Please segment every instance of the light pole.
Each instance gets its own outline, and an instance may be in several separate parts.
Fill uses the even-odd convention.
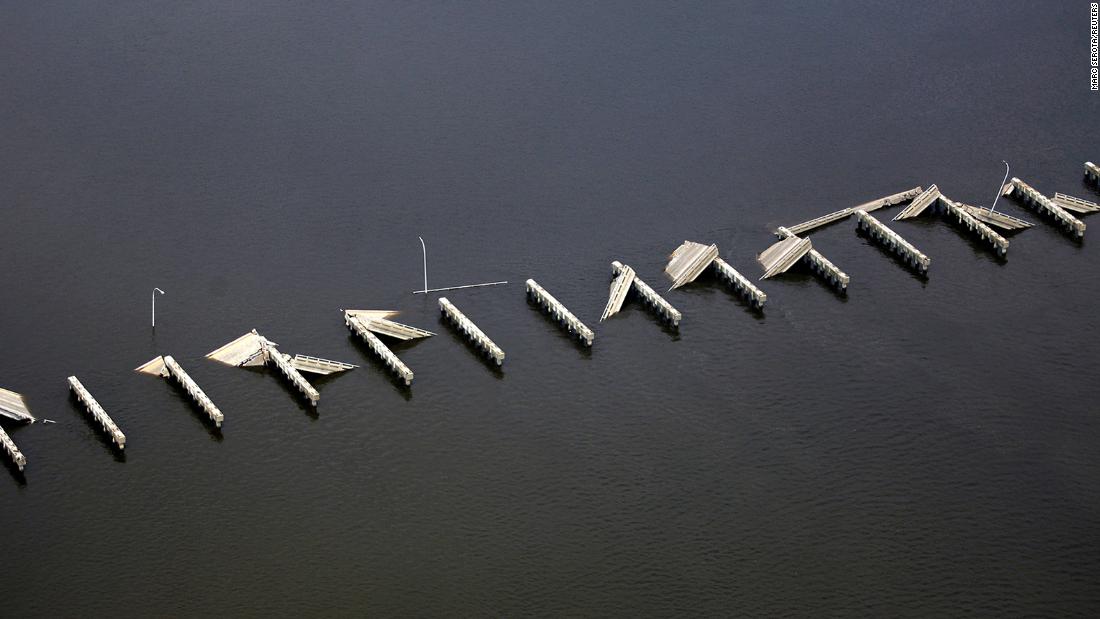
[[[992,213],[999,198],[1001,194],[1001,189],[998,189],[995,199],[992,205],[989,210],[991,214]],[[1009,164],[1003,160],[1002,163],[1004,163],[1006,167],[1006,171],[1004,179],[1001,184],[1001,188],[1003,188],[1004,184],[1008,177],[1009,173]]]
[[[426,246],[422,237],[418,236],[422,246],[423,262],[424,286],[423,290],[417,291],[413,291],[412,294],[426,294],[429,292],[435,292],[460,289],[499,285],[509,283],[506,281],[490,282],[484,283],[438,288],[429,290],[427,286]]]
[[[423,261],[423,265],[424,287],[423,292],[426,293],[428,289],[427,288],[427,281],[426,258],[426,247],[422,237],[418,236],[422,245]]]
[[[156,329],[155,328],[155,306],[156,294],[159,293],[163,295],[165,292],[157,287],[154,287],[152,294],[152,328]]]

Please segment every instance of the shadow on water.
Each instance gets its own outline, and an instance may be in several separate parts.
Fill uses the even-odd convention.
[[[995,247],[969,231],[966,226],[949,217],[944,217],[943,221],[966,242],[973,254],[977,257],[985,259],[995,264],[1002,265],[1007,264],[1007,254],[1003,256],[999,254]]]
[[[1064,226],[1058,219],[1048,213],[1039,211],[1030,207],[1022,201],[1013,199],[1011,202],[1019,206],[1043,223],[1053,227],[1063,236],[1075,244],[1078,249],[1082,249],[1084,245],[1084,237],[1078,237]],[[1085,214],[1068,211],[1070,215],[1083,222]]]
[[[814,272],[813,268],[804,260],[800,260],[787,271],[779,275],[775,279],[761,280],[763,286],[777,285],[781,283],[794,284],[804,287],[812,283],[829,293],[831,297],[842,303],[847,303],[849,299],[846,288],[839,288],[833,285],[824,277]],[[759,320],[763,320],[767,313],[767,303],[758,310],[730,287],[718,282],[726,292],[740,300],[745,307],[746,313],[750,313]],[[764,289],[765,294],[768,294],[768,290]]]
[[[823,277],[816,274],[810,266],[804,261],[800,261],[780,276],[787,281],[805,284],[812,281],[818,286],[828,292],[834,298],[842,303],[847,303],[849,300],[847,293],[847,289],[841,289],[836,287],[831,284]]]
[[[116,462],[126,462],[126,453],[124,449],[118,448],[90,413],[88,412],[83,403],[72,390],[69,390],[69,403],[79,416],[84,419],[98,440],[106,449],[112,453]],[[126,430],[121,430],[124,434]]]
[[[624,303],[622,310],[617,314],[609,318],[607,322],[599,324],[609,324],[612,322],[635,320],[634,315],[641,315],[640,320],[646,320],[668,335],[671,341],[680,341],[681,335],[678,327],[663,319],[643,302],[639,300],[637,304],[629,302],[630,297],[628,295],[628,302]],[[590,354],[585,358],[592,358]]]
[[[207,414],[190,396],[184,388],[176,381],[172,379],[164,379],[170,384],[174,394],[190,409],[193,418],[198,421],[203,428],[207,430],[212,440],[220,444],[224,439],[221,429]]]
[[[344,371],[325,375],[326,374],[322,374],[307,372],[302,372],[302,374],[310,384],[320,391],[322,387],[343,377],[348,372]],[[355,368],[347,371],[352,371],[360,368]]]
[[[27,485],[27,481],[25,471],[21,471],[15,463],[5,455],[3,456],[4,460],[4,465],[12,477],[19,487],[24,487]]]
[[[288,393],[301,411],[314,422],[319,419],[319,411],[293,383],[279,371],[275,370],[270,370],[265,366],[248,366],[241,368],[258,374],[270,375],[277,380]],[[308,382],[317,390],[317,384],[313,381]]]
[[[550,327],[554,336],[558,339],[564,339],[569,341],[574,348],[580,352],[581,356],[587,359],[591,359],[592,355],[592,348],[584,344],[582,340],[567,329],[564,324],[555,319],[542,305],[527,295],[526,300],[528,306],[532,311],[537,313],[544,319],[544,323]]]
[[[918,270],[910,266],[907,260],[898,254],[890,250],[883,244],[866,232],[858,229],[857,233],[867,246],[885,256],[909,275],[914,280],[922,284],[922,288],[927,286],[929,278],[927,273],[922,273]]]
[[[468,341],[457,328],[441,313],[438,319],[440,323],[444,324],[446,332],[451,336],[452,340],[456,342],[461,346],[470,350],[490,372],[493,376],[499,380],[504,378],[504,374],[502,366],[497,365],[495,361],[488,355]]]
[[[25,472],[19,470],[18,466],[5,456],[5,466],[19,487],[25,487],[27,483]]]
[[[1086,178],[1083,181],[1084,186],[1090,190],[1095,196],[1100,196],[1100,184],[1094,184]],[[1083,249],[1085,242],[1084,237],[1075,240],[1077,241],[1077,249]],[[1087,225],[1088,223],[1085,219],[1079,216]],[[1086,215],[1092,215],[1091,213]]]
[[[641,299],[632,291],[628,297],[628,302],[632,300],[637,304],[635,313],[641,314],[647,320],[654,324],[674,341],[680,341],[680,335],[679,326],[666,319],[658,312],[651,307]]]
[[[281,379],[286,385],[287,389],[297,396],[294,401],[302,413],[312,421],[317,421],[320,416],[318,407],[312,404],[291,385],[286,379]]]
[[[348,339],[352,342],[352,346],[360,352],[361,356],[366,358],[369,366],[379,371],[388,377],[390,386],[406,401],[411,401],[412,397],[411,385],[406,385],[405,381],[391,370],[389,366],[373,352],[367,344],[356,335],[348,333]],[[391,346],[387,343],[391,350],[396,355],[398,350],[404,350],[410,346]],[[413,344],[417,341],[410,341],[401,343]]]
[[[713,268],[707,268],[691,283],[679,289],[691,293],[697,292],[701,289],[706,290],[706,294],[722,294],[727,297],[734,299],[746,314],[758,321],[762,321],[766,318],[762,307],[758,308],[746,298],[737,292],[733,287],[717,276]]]

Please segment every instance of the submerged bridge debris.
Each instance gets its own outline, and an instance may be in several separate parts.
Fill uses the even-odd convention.
[[[1002,195],[1014,197],[1023,204],[1039,212],[1050,216],[1057,220],[1064,228],[1078,239],[1083,238],[1086,227],[1085,223],[1079,220],[1053,201],[1042,194],[1026,183],[1013,176],[1010,182],[1006,184],[1002,190]]]
[[[254,329],[206,355],[206,357],[232,366],[241,367],[262,366],[271,362],[315,407],[319,401],[320,393],[301,375],[302,371],[325,375],[341,372],[355,368],[355,365],[304,355],[297,355],[293,358],[277,349],[278,345],[259,334]]]
[[[850,280],[849,276],[827,259],[815,248],[811,246],[810,250],[802,258],[807,261],[812,271],[819,276],[823,278],[835,288],[842,292],[846,290]],[[788,239],[796,235],[785,227],[778,227],[775,233],[782,239]]]
[[[1079,198],[1061,193],[1056,193],[1052,201],[1059,206],[1066,210],[1084,214],[1100,211],[1100,204],[1092,202]]]
[[[801,223],[786,227],[792,236],[800,235],[814,229],[845,218],[849,216],[859,209],[869,212],[882,208],[895,205],[915,198],[924,191],[918,186],[911,189],[874,200],[852,207],[847,208]]]
[[[700,243],[685,240],[671,255],[665,271],[673,280],[673,285],[670,290],[694,281],[708,266],[714,265],[717,276],[757,309],[761,309],[767,300],[767,295],[730,265],[719,257],[717,245],[713,244],[708,246]]]
[[[174,378],[192,399],[220,429],[224,419],[224,415],[206,394],[171,355],[158,356],[134,370],[137,372],[167,378]]]
[[[342,310],[346,317],[354,318],[374,333],[395,339],[405,341],[435,336],[435,333],[391,320],[390,317],[395,316],[399,313],[391,310],[356,310]]]
[[[926,275],[932,261],[924,254],[869,213],[884,207],[909,202],[893,219],[899,221],[916,217],[929,210],[958,222],[1005,256],[1010,242],[993,228],[1009,231],[1022,230],[1035,224],[1004,213],[951,200],[934,184],[925,189],[918,187],[790,226],[775,228],[779,241],[757,256],[767,279],[783,273],[802,260],[839,289],[847,289],[849,277],[817,251],[810,240],[799,235],[855,214],[857,232],[865,233],[899,257],[915,270]],[[207,358],[238,367],[273,365],[315,406],[320,395],[301,372],[325,375],[351,370],[355,365],[299,354],[291,357],[254,329],[208,354]],[[766,303],[767,295],[720,257],[717,245],[684,241],[670,256],[665,271],[672,281],[669,291],[694,281],[712,264],[717,276],[759,309]],[[384,337],[405,341],[434,336],[431,332],[390,320],[397,312],[382,310],[342,310],[347,327],[362,339],[408,386],[414,374],[383,342]],[[1000,191],[1030,208],[1054,219],[1080,240],[1087,226],[1073,215],[1100,212],[1099,203],[1061,193],[1048,198],[1015,176]],[[618,261],[611,262],[613,279],[601,322],[619,312],[632,290],[667,321],[677,326],[683,315],[640,278],[633,268]],[[221,427],[225,416],[171,355],[157,356],[134,371],[175,379],[211,420]],[[526,293],[588,347],[594,343],[594,332],[532,278],[526,281]],[[442,314],[475,346],[499,366],[504,362],[505,353],[445,297],[437,299]],[[128,438],[76,376],[66,379],[74,396],[117,449],[124,450]],[[35,423],[22,394],[0,388],[0,420]],[[6,430],[0,425],[0,451],[22,472],[28,462]],[[1086,182],[1100,187],[1100,167],[1091,162],[1083,164]],[[494,285],[490,283],[456,287],[463,288]],[[432,292],[426,286],[416,294]]]
[[[441,297],[438,302],[442,314],[454,324],[458,329],[473,345],[484,353],[499,366],[503,364],[505,357],[504,351],[499,347],[445,297]]]
[[[922,274],[926,274],[930,265],[930,259],[898,234],[864,211],[857,211],[857,231],[864,231],[872,238],[878,241],[885,247],[900,257],[912,268]]]
[[[1007,231],[1011,231],[1024,229],[1034,226],[1030,222],[996,211],[989,209],[956,202],[957,205],[966,210],[975,218],[989,225],[997,227]]]
[[[75,376],[68,376],[69,388],[107,435],[110,439],[121,451],[125,448],[126,436],[109,416],[98,402]]]
[[[632,288],[644,302],[666,320],[674,326],[678,326],[683,314],[657,293],[639,277],[634,273],[631,283]],[[613,277],[617,278],[621,273],[627,270],[634,272],[632,268],[617,261],[611,263]],[[616,308],[613,313],[617,313],[620,309]],[[613,286],[612,297],[615,290]],[[621,301],[618,308],[621,308]]]
[[[869,212],[910,201],[914,202],[908,208],[918,212],[927,207],[927,203],[917,204],[934,198],[938,191],[934,186],[925,191],[920,185],[910,189],[830,213],[792,226],[778,227],[774,232],[781,239],[759,255],[758,259],[765,271],[763,278],[770,278],[785,272],[804,259],[815,274],[821,277],[840,292],[845,292],[850,282],[850,277],[816,249],[810,240],[799,236],[817,228],[848,217],[859,212]]]
[[[1027,221],[994,211],[965,204],[952,200],[943,194],[934,183],[907,207],[894,217],[895,221],[913,218],[930,208],[934,212],[939,212],[952,218],[969,231],[974,233],[982,240],[990,244],[1001,257],[1006,256],[1010,242],[989,226],[994,225],[1006,230],[1017,230],[1026,228],[1032,225]]]
[[[805,261],[814,273],[823,278],[832,286],[841,292],[845,292],[851,278],[814,248],[810,240],[796,236],[788,228],[780,227],[775,232],[781,239],[763,252],[757,258],[764,269],[762,278],[770,278],[785,272],[801,261]]]
[[[939,200],[940,206],[946,214],[952,217],[970,231],[978,235],[980,239],[990,244],[1001,257],[1006,256],[1010,242],[970,212],[976,207],[967,207],[960,203],[941,196]]]
[[[526,291],[530,298],[547,311],[558,323],[564,327],[569,334],[577,338],[587,346],[591,347],[595,337],[593,331],[568,310],[565,306],[533,279],[526,279]]]
[[[381,335],[404,341],[434,336],[434,333],[390,320],[398,312],[381,310],[344,310],[345,325],[365,342],[371,351],[378,355],[391,371],[403,380],[407,386],[411,385],[415,375],[377,335]]]
[[[1005,215],[998,214],[954,201],[942,194],[937,185],[933,184],[910,204],[893,218],[896,221],[914,218],[928,210],[945,214],[992,246],[999,255],[1003,257],[1008,253],[1009,241],[989,227],[984,220],[991,220],[1008,229],[1017,229],[1030,226],[1028,222]]]

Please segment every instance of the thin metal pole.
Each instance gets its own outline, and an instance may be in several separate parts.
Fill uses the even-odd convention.
[[[992,206],[990,207],[989,212],[992,213],[999,198],[1001,194],[1001,188],[1003,188],[1009,174],[1009,164],[1005,160],[1001,161],[1006,165],[1006,171],[1004,179],[998,190],[994,201]]]
[[[424,286],[423,293],[428,292],[427,283],[426,253],[426,247],[424,241],[422,237],[418,236],[422,245],[423,260],[423,264]]]
[[[159,291],[160,294],[165,294],[165,292],[159,288],[155,287],[152,293],[152,328],[156,329],[155,328],[155,303],[156,295]]]
[[[413,291],[413,294],[423,294],[429,292],[435,292],[480,287],[498,285],[508,284],[508,281],[499,281],[493,282],[475,284],[450,287],[419,291]]]
[[[430,292],[435,292],[460,289],[507,284],[507,281],[491,282],[467,285],[432,289],[428,289],[427,284],[426,246],[422,237],[418,236],[422,246],[424,281],[424,286],[423,290],[417,291],[413,291],[413,294],[426,294]]]

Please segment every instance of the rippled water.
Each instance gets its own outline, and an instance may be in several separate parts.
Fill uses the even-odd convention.
[[[462,616],[577,615],[1093,615],[1100,604],[1100,420],[1097,416],[1100,276],[1094,230],[1080,244],[1014,203],[997,207],[1040,224],[1013,237],[1007,262],[935,217],[890,225],[933,259],[929,279],[919,280],[843,222],[813,234],[814,245],[853,278],[848,296],[838,296],[804,270],[761,283],[770,300],[760,316],[712,279],[666,295],[686,316],[678,332],[666,329],[637,302],[599,326],[613,258],[661,290],[665,257],[684,239],[717,243],[728,261],[754,279],[772,228],[930,182],[958,201],[988,205],[1003,174],[1002,159],[1039,190],[1100,199],[1082,180],[1082,161],[1100,158],[1100,98],[1087,90],[1088,4],[970,3],[965,6],[896,4],[404,3],[85,3],[53,7],[8,1],[0,38],[0,385],[26,394],[34,413],[56,425],[5,426],[28,457],[29,470],[0,479],[1,615],[349,614]],[[294,351],[361,364],[347,375],[318,380],[322,403],[314,412],[269,371],[225,368],[202,355],[252,328]],[[395,348],[417,377],[403,390],[341,323],[342,307],[388,308],[439,336]],[[507,278],[509,285],[447,294],[508,353],[502,372],[481,361],[438,316],[435,298],[408,294],[421,286],[419,234],[427,240],[432,287]],[[157,354],[174,354],[227,415],[216,432],[177,388],[130,370]],[[523,298],[525,278],[534,277],[598,333],[593,350],[582,350]],[[125,457],[116,455],[68,397],[64,378],[77,374],[129,435]],[[155,335],[147,325],[151,287],[163,287]]]

